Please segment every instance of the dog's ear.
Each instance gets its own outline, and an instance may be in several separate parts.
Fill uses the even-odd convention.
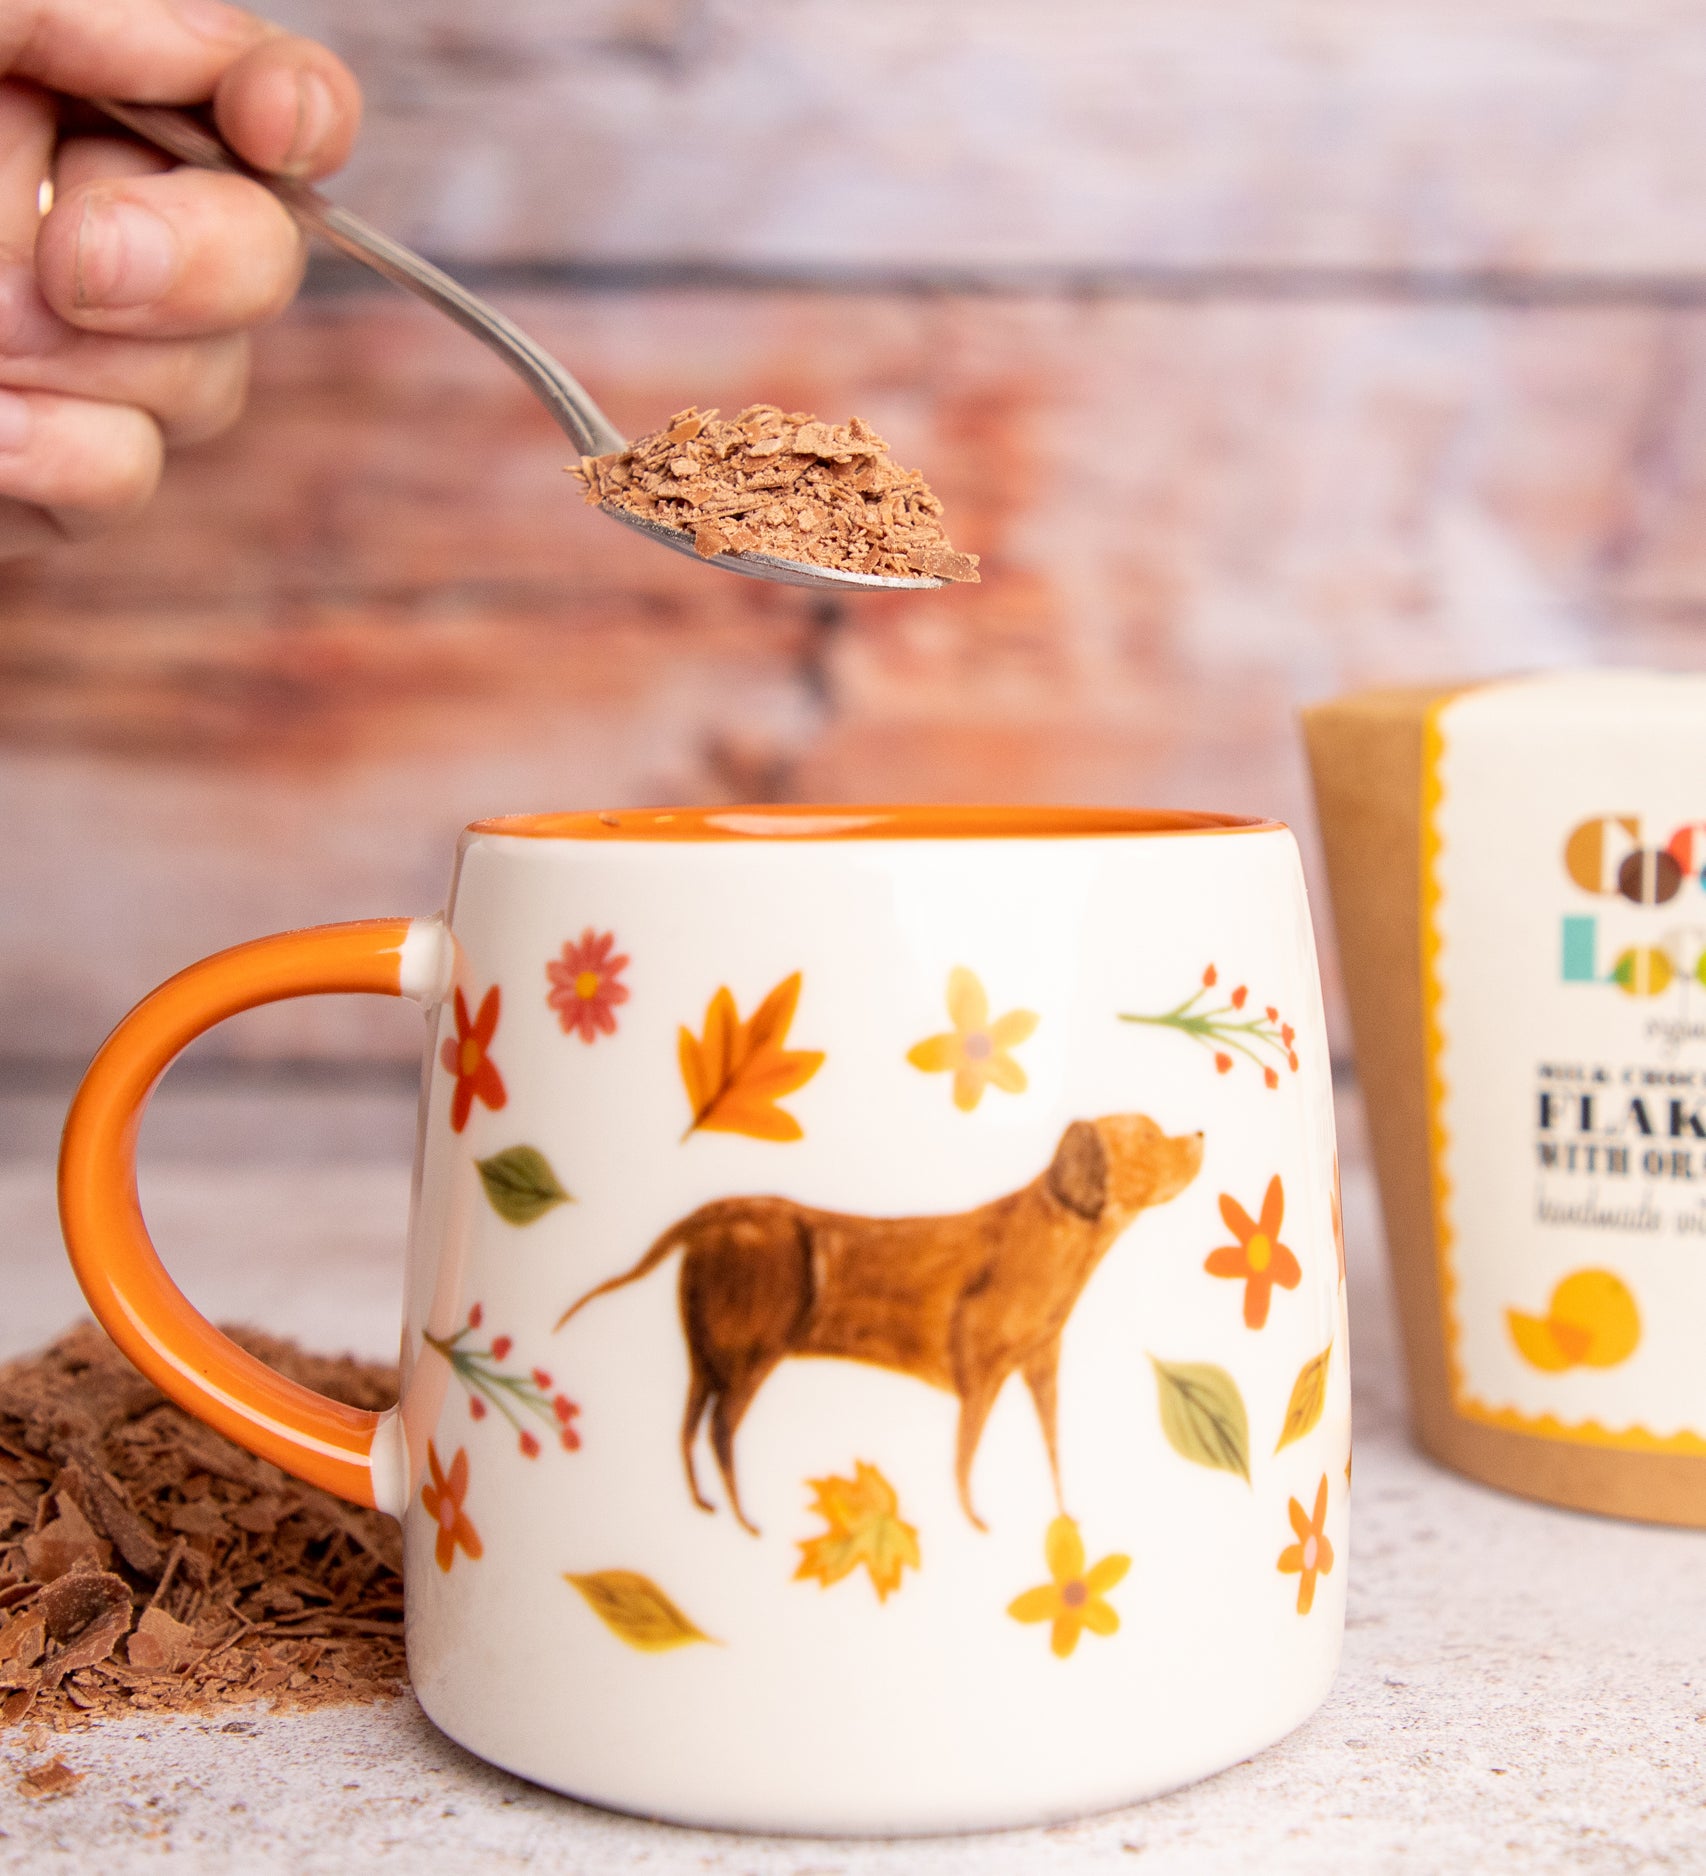
[[[1046,1176],[1049,1189],[1064,1206],[1086,1219],[1095,1220],[1104,1208],[1107,1192],[1107,1156],[1099,1132],[1091,1122],[1080,1120],[1072,1123],[1065,1132]]]

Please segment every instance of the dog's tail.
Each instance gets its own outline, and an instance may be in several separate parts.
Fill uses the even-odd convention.
[[[687,1238],[696,1214],[677,1221],[660,1236],[633,1268],[598,1285],[567,1308],[554,1326],[554,1331],[559,1330],[585,1306],[598,1298],[642,1279],[648,1275],[671,1255]]]

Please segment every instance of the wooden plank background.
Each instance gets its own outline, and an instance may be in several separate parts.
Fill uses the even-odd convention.
[[[473,8],[463,0],[292,0],[280,15],[343,48],[368,84],[374,131],[350,172],[351,193],[399,232],[456,258],[743,264],[844,272],[981,268],[1107,273],[1196,269],[1547,270],[1605,278],[1695,270],[1706,258],[1699,180],[1706,171],[1706,12],[1681,0],[1181,0],[503,0]]]
[[[926,598],[823,604],[666,557],[577,506],[561,437],[494,360],[402,297],[333,263],[259,347],[252,413],[230,438],[176,460],[155,510],[124,534],[0,572],[0,1066],[79,1059],[128,1002],[188,958],[261,930],[439,903],[456,827],[499,809],[711,799],[1038,798],[1256,809],[1293,819],[1313,851],[1293,709],[1343,685],[1598,659],[1698,666],[1706,599],[1706,12],[1655,0],[1609,9],[1534,0],[1187,5],[1116,0],[900,0],[367,1],[294,0],[280,15],[340,46],[369,87],[370,128],[337,196],[467,272],[580,373],[620,424],[642,429],[682,403],[778,402],[870,417],[948,501],[956,542],[985,555],[985,585]],[[408,1054],[413,1027],[354,1000],[259,1014],[227,1028],[215,1050],[278,1057]]]

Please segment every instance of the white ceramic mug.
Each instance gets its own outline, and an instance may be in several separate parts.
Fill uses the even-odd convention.
[[[1142,1798],[1241,1760],[1299,1724],[1328,1690],[1341,1642],[1350,1419],[1329,1069],[1311,932],[1295,842],[1278,824],[1213,816],[1058,810],[769,808],[529,817],[480,823],[463,835],[447,918],[383,921],[264,939],[191,968],[137,1008],[96,1058],[68,1120],[60,1181],[66,1241],[94,1310],[138,1366],[185,1407],[269,1459],[404,1521],[409,1671],[426,1712],[463,1746],[532,1780],[601,1804],[687,1823],[767,1830],[897,1834],[1037,1822]],[[283,996],[354,988],[416,997],[430,1020],[397,1411],[365,1416],[287,1384],[221,1338],[170,1285],[137,1213],[132,1156],[139,1107],[178,1049],[226,1013]]]

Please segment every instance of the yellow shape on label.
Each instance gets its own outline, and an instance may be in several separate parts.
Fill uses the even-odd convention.
[[[1544,1372],[1561,1372],[1574,1365],[1573,1361],[1558,1345],[1547,1319],[1508,1309],[1506,1313],[1508,1326],[1519,1353],[1530,1365]]]
[[[1559,1372],[1581,1365],[1607,1369],[1627,1359],[1639,1344],[1641,1329],[1639,1313],[1631,1292],[1619,1277],[1604,1269],[1588,1269],[1570,1273],[1554,1289],[1545,1319],[1511,1309],[1505,1312],[1512,1337],[1522,1358],[1543,1372]]]
[[[1567,1276],[1554,1291],[1549,1312],[1555,1328],[1564,1324],[1589,1333],[1589,1344],[1577,1358],[1586,1365],[1603,1368],[1617,1365],[1633,1353],[1640,1339],[1641,1325],[1634,1298],[1625,1284],[1611,1271],[1589,1268]]]

